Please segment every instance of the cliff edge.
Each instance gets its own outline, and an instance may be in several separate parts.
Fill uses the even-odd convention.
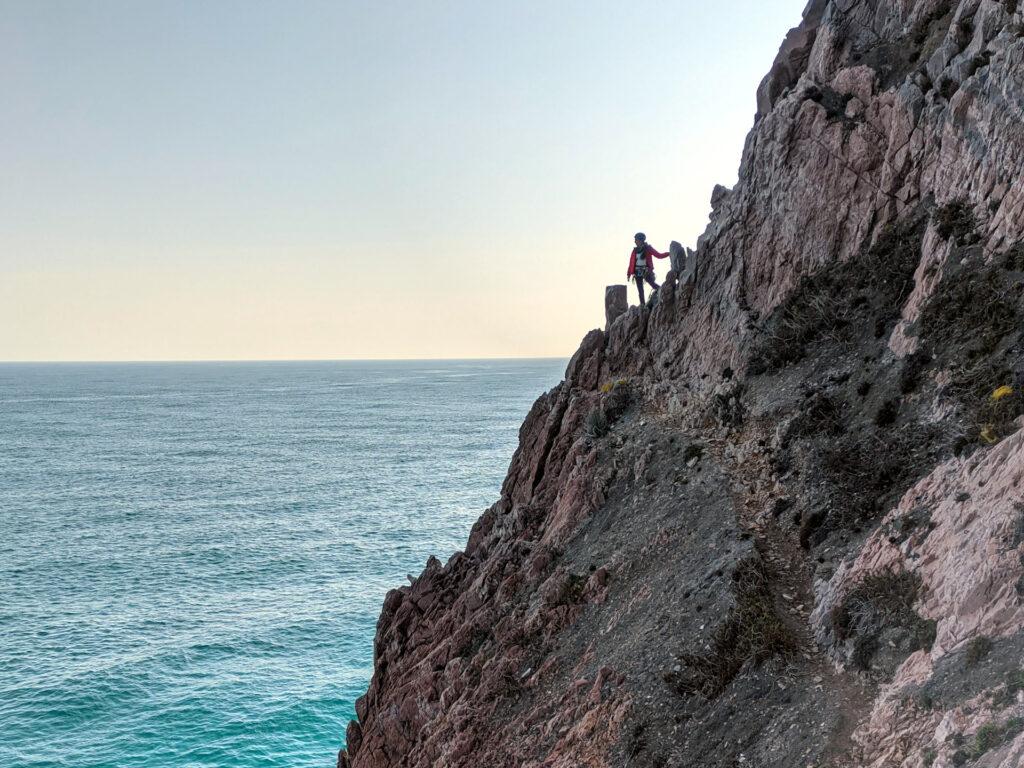
[[[1015,0],[812,0],[758,90],[758,115],[744,147],[738,185],[714,190],[712,220],[697,246],[696,269],[681,281],[670,273],[653,308],[632,308],[603,330],[589,333],[568,365],[564,381],[537,400],[525,422],[499,500],[475,524],[466,547],[443,564],[433,558],[412,585],[388,593],[374,640],[375,672],[338,760],[340,768],[718,766],[1019,766],[1024,758],[1024,323],[1024,17]]]

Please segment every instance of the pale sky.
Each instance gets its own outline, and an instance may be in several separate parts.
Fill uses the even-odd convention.
[[[498,2],[479,0],[0,0],[0,360],[183,360],[501,357],[570,356],[587,330],[603,325],[604,286],[623,282],[633,233],[641,229],[662,252],[673,238],[691,247],[706,225],[713,184],[734,185],[744,138],[753,123],[756,90],[787,30],[798,23],[806,0],[734,0],[726,5],[695,0],[561,0]]]

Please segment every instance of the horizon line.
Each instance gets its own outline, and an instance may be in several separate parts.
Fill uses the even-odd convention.
[[[357,358],[275,358],[219,359],[211,358],[189,359],[146,359],[124,360],[113,359],[85,360],[0,360],[0,365],[51,365],[72,364],[76,365],[97,364],[170,364],[193,363],[295,363],[360,362],[374,363],[389,362],[436,362],[553,360],[570,359],[571,355],[566,356],[476,357],[407,357]]]

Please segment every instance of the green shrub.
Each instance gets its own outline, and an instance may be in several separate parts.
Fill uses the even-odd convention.
[[[969,669],[975,667],[980,661],[986,657],[992,648],[992,644],[990,640],[983,635],[972,640],[967,646],[965,653],[965,667]]]
[[[586,437],[593,439],[597,439],[607,434],[611,428],[607,417],[602,409],[598,408],[589,413],[584,424],[584,433]]]
[[[970,755],[971,759],[977,759],[990,750],[1000,745],[1003,740],[1003,732],[1001,728],[993,723],[986,723],[975,733],[974,745]]]

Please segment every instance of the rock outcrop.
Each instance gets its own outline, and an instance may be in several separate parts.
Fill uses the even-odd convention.
[[[627,289],[627,285],[612,285],[606,287],[605,298],[605,311],[606,323],[605,332],[609,329],[612,323],[628,310]]]
[[[890,766],[1019,766],[1024,750],[1024,336],[1024,18],[1016,0],[812,0],[759,90],[757,120],[746,141],[736,187],[715,189],[711,221],[683,275],[670,272],[652,308],[633,307],[585,337],[561,384],[538,399],[524,423],[500,498],[475,524],[464,552],[430,563],[412,585],[389,592],[376,630],[374,680],[360,701],[338,765],[358,768],[492,766]]]

